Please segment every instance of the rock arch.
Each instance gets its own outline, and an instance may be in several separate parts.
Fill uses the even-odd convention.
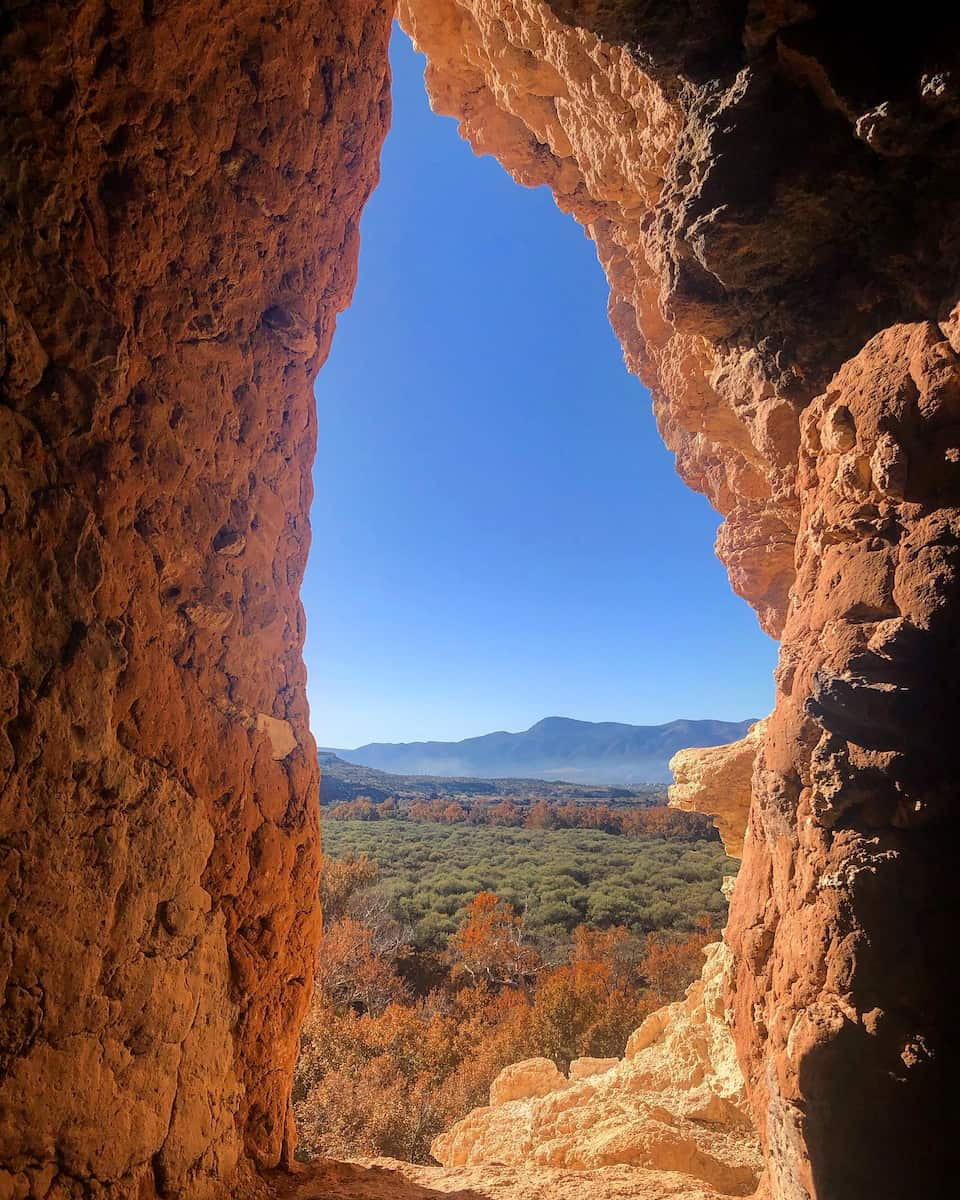
[[[8,97],[0,129],[3,264],[0,279],[0,847],[1,859],[0,1178],[11,1195],[214,1193],[290,1156],[289,1081],[316,941],[316,769],[303,689],[298,588],[308,544],[309,467],[316,432],[309,387],[354,284],[360,210],[374,183],[388,112],[389,5],[378,0],[199,3],[188,0],[38,2],[0,13],[0,59]],[[936,5],[905,28],[870,5],[606,3],[576,0],[400,0],[400,18],[427,53],[432,100],[523,183],[547,182],[593,237],[611,283],[611,318],[631,367],[652,387],[659,424],[685,478],[726,516],[717,549],[766,628],[783,639],[776,710],[765,732],[730,932],[734,1032],[776,1198],[899,1197],[944,1185],[949,1160],[946,1036],[955,1001],[943,967],[956,909],[951,731],[956,719],[960,437],[957,28]]]

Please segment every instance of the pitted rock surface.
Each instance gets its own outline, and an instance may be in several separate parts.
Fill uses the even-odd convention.
[[[316,897],[318,843],[317,768],[304,691],[299,590],[308,544],[309,472],[317,433],[310,385],[354,284],[360,209],[373,186],[388,115],[387,6],[369,2],[216,5],[175,0],[140,5],[83,0],[5,6],[0,25],[4,110],[0,128],[0,588],[0,1001],[0,1194],[205,1193],[233,1177],[238,1162],[277,1164],[288,1136],[289,1089],[319,930]]]
[[[374,183],[387,114],[389,6],[372,0],[209,3],[184,0],[7,3],[0,18],[0,66],[6,86],[0,129],[0,581],[0,886],[0,1187],[13,1196],[200,1194],[260,1187],[250,1170],[290,1158],[289,1087],[318,935],[316,762],[306,716],[300,600],[315,429],[310,387],[354,282],[360,209]],[[725,1005],[775,1200],[892,1200],[951,1191],[950,1040],[958,1000],[950,969],[958,903],[953,733],[960,710],[957,622],[960,545],[960,107],[958,14],[941,4],[903,13],[868,3],[550,0],[400,0],[400,18],[427,54],[431,100],[524,184],[546,183],[592,238],[611,284],[610,316],[630,366],[652,389],[658,423],[684,477],[723,513],[717,548],[734,586],[782,643],[775,707],[755,762],[749,826],[726,939],[733,957]],[[346,1167],[332,1189],[362,1186]]]
[[[956,574],[960,545],[957,424],[960,233],[960,90],[958,16],[941,10],[907,24],[864,4],[608,4],[584,0],[400,0],[400,19],[429,58],[426,79],[434,107],[459,118],[463,135],[526,184],[547,184],[593,239],[611,285],[610,316],[630,366],[651,388],[660,429],[686,481],[707,495],[725,518],[716,543],[735,589],[753,604],[765,629],[782,639],[776,706],[757,753],[740,759],[738,788],[754,756],[749,826],[727,934],[735,964],[729,991],[733,1033],[768,1163],[767,1186],[778,1200],[902,1197],[952,1187],[946,1098],[951,1092],[949,1013],[960,998],[948,969],[950,932],[960,910],[957,875],[948,867],[959,835],[949,730],[960,714]]]

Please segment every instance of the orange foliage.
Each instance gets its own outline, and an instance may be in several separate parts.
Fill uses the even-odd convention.
[[[376,931],[352,918],[346,917],[331,926],[322,936],[315,976],[315,987],[337,1005],[376,1015],[382,1012],[390,1002],[404,999],[405,989],[395,970],[394,961],[401,947],[396,947],[392,956],[375,947]]]
[[[543,799],[530,806],[525,822],[525,827],[531,829],[556,829],[559,823],[556,806],[550,804]]]
[[[521,824],[523,819],[521,811],[512,800],[506,799],[499,803],[491,806],[487,810],[487,818],[490,825],[497,826],[516,826]]]
[[[325,855],[321,855],[320,872],[320,900],[324,923],[328,926],[345,915],[350,899],[357,891],[367,888],[377,880],[378,866],[363,853],[356,857],[350,856],[338,859]]]
[[[526,827],[532,829],[582,828],[629,836],[652,836],[683,840],[718,839],[711,819],[703,814],[682,811],[663,806],[611,808],[608,804],[566,802],[562,804],[542,798],[527,806],[519,805],[509,798],[492,804],[489,797],[479,797],[461,802],[439,797],[431,800],[417,799],[402,809],[393,796],[377,804],[364,795],[352,800],[339,802],[327,811],[327,817],[338,820],[373,820],[395,818],[451,824],[468,822],[475,825]]]
[[[682,939],[652,934],[644,940],[619,927],[597,931],[581,926],[574,932],[565,962],[546,967],[526,936],[521,915],[492,892],[480,892],[471,903],[461,927],[448,943],[449,974],[441,987],[415,998],[397,972],[407,951],[394,928],[380,918],[378,905],[351,900],[349,906],[372,915],[373,925],[343,915],[324,934],[312,1008],[304,1027],[293,1096],[302,1156],[391,1156],[425,1163],[433,1137],[485,1100],[492,1079],[506,1064],[542,1054],[564,1067],[581,1054],[607,1057],[622,1054],[627,1037],[654,1007],[678,996],[699,971],[708,928]],[[362,878],[362,866],[355,861],[347,871],[352,879]]]
[[[473,982],[483,981],[498,986],[517,986],[534,975],[539,965],[539,957],[525,935],[522,917],[517,915],[510,904],[487,890],[478,894],[467,908],[466,916],[460,928],[448,941],[448,957],[455,967],[469,975]]]
[[[702,963],[702,950],[707,943],[715,939],[710,917],[705,914],[701,917],[699,931],[682,938],[670,937],[664,934],[653,933],[647,936],[642,969],[647,988],[657,1007],[677,997],[699,970]]]

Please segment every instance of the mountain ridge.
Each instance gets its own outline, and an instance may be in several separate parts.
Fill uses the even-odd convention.
[[[400,774],[496,778],[520,776],[602,784],[657,783],[670,781],[669,760],[678,749],[724,744],[742,738],[756,719],[738,721],[679,719],[659,725],[632,725],[620,722],[592,722],[552,715],[536,722],[526,730],[517,733],[501,730],[456,741],[372,742],[353,749],[337,749],[332,751],[347,762]]]

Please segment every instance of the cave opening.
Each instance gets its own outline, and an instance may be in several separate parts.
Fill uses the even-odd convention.
[[[0,72],[8,82],[0,125],[0,914],[0,1195],[20,1200],[242,1195],[382,1191],[397,1175],[286,1174],[295,1141],[290,1087],[318,940],[318,765],[307,708],[300,587],[308,549],[309,472],[317,430],[311,386],[354,288],[359,216],[374,186],[388,115],[390,4],[371,0],[214,4],[185,0],[7,3],[0,18]],[[401,18],[428,52],[436,96],[520,180],[550,187],[590,230],[612,289],[611,322],[631,368],[650,385],[659,426],[684,479],[725,514],[717,545],[733,586],[781,643],[775,710],[751,746],[686,761],[687,800],[716,815],[744,854],[724,941],[678,1022],[644,1021],[633,1049],[641,1059],[711,1012],[729,1057],[709,1093],[673,1092],[687,1125],[647,1113],[610,1152],[631,1154],[689,1131],[697,1193],[743,1194],[750,1182],[701,1142],[723,1116],[758,1135],[768,1193],[777,1200],[891,1200],[948,1193],[954,1183],[950,1038],[958,999],[948,951],[956,929],[954,734],[957,712],[960,494],[956,15],[930,7],[908,30],[858,4],[838,19],[829,3],[612,4],[583,0],[400,0]],[[540,1065],[504,1081],[501,1129],[512,1154],[553,1154],[550,1100],[510,1090],[549,1087],[565,1100],[599,1085]],[[474,1187],[460,1176],[428,1175],[426,1189]]]
[[[627,369],[607,316],[609,285],[580,224],[558,209],[549,187],[519,187],[493,157],[474,154],[449,117],[431,112],[423,81],[425,60],[396,23],[391,40],[393,111],[378,184],[361,218],[358,283],[317,382],[318,442],[311,516],[313,543],[302,592],[307,618],[306,658],[312,729],[321,748],[348,748],[373,743],[453,741],[499,729],[522,730],[549,716],[655,725],[679,718],[756,719],[770,709],[775,646],[759,629],[749,608],[731,593],[722,567],[711,552],[720,519],[705,499],[683,485],[654,425],[649,393]],[[414,773],[430,774],[429,762],[421,758]]]
[[[454,1087],[483,1104],[494,1073],[460,1081],[436,1062],[433,1097],[423,1079],[374,1097],[343,1046],[372,1053],[357,1034],[362,1018],[373,1028],[388,1003],[457,1006],[448,950],[477,893],[491,892],[525,918],[526,951],[557,966],[577,927],[598,958],[591,969],[624,972],[629,954],[643,958],[643,935],[676,940],[683,963],[669,987],[645,988],[635,968],[619,1012],[606,1015],[618,1032],[516,1037],[513,1056],[552,1055],[566,1072],[575,1058],[614,1061],[638,1025],[650,995],[669,1002],[700,974],[701,920],[717,934],[725,909],[720,877],[736,870],[717,843],[677,860],[669,883],[647,868],[643,854],[617,859],[622,886],[599,868],[605,835],[623,825],[622,813],[582,846],[561,831],[545,846],[479,844],[490,798],[475,763],[460,770],[403,744],[455,742],[488,729],[523,729],[557,714],[662,727],[685,718],[679,745],[732,741],[770,707],[775,646],[733,593],[712,549],[720,517],[678,478],[653,421],[650,394],[625,365],[607,313],[610,287],[593,243],[546,186],[520,187],[493,157],[477,157],[449,118],[429,111],[422,56],[393,24],[391,129],[381,154],[380,181],[363,212],[357,285],[315,386],[318,406],[313,532],[302,592],[312,731],[320,747],[326,868],[350,888],[349,868],[357,852],[379,864],[379,882],[359,871],[353,900],[330,885],[318,988],[324,994],[308,1017],[293,1100],[300,1124],[301,1154],[428,1159],[430,1139],[466,1112],[448,1099]],[[576,763],[544,777],[621,791],[663,805],[669,753],[641,763]],[[388,1095],[398,1108],[427,1108],[412,1130],[384,1118]],[[428,814],[431,775],[453,777],[445,804]],[[523,851],[532,856],[527,875],[496,870],[496,860]],[[351,954],[356,975],[378,975],[366,992],[337,980]],[[429,1041],[437,1031],[407,1015],[406,1042]],[[537,770],[491,764],[486,775],[535,775]],[[598,951],[600,933],[622,928],[625,940]],[[403,770],[383,761],[390,752],[416,751]],[[426,843],[446,823],[460,845]],[[575,879],[549,858],[583,858]],[[414,886],[411,868],[394,866],[422,854]],[[324,1055],[325,1026],[341,1057]],[[533,993],[534,973],[510,982]],[[523,825],[534,796],[510,820]],[[689,720],[716,721],[705,733]]]

